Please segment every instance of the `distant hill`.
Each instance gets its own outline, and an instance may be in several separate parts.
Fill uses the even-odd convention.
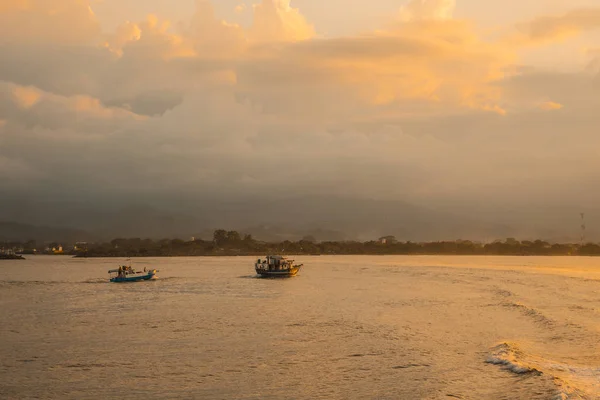
[[[120,237],[125,238],[130,238],[135,237],[156,239],[173,238],[189,239],[199,228],[203,228],[203,224],[199,219],[192,215],[166,212],[162,210],[145,205],[132,205],[118,210],[107,215],[101,223],[97,223],[93,228],[97,235],[107,239]]]
[[[0,241],[18,241],[22,242],[30,240],[34,240],[39,243],[49,242],[53,241],[69,243],[80,241],[88,241],[94,238],[87,232],[81,230],[73,229],[42,226],[38,226],[7,221],[0,221]]]
[[[525,214],[515,218],[508,218],[515,213],[508,209],[496,214],[491,206],[489,212],[455,213],[449,208],[431,206],[425,207],[404,202],[315,195],[289,198],[248,198],[235,200],[182,197],[153,202],[124,200],[52,201],[31,197],[7,201],[0,197],[0,220],[21,222],[19,224],[1,227],[0,240],[40,238],[54,240],[93,238],[100,240],[137,237],[154,239],[177,238],[188,240],[192,237],[210,238],[214,229],[235,230],[253,235],[256,239],[268,241],[298,240],[309,235],[319,241],[370,240],[390,234],[402,241],[429,241],[465,239],[487,241],[512,237],[524,239],[543,239],[550,240],[571,235],[568,224],[571,213],[558,210],[548,218]],[[592,239],[593,230],[588,229],[588,238]]]
[[[221,204],[199,211],[193,215],[202,215],[203,220],[209,220],[211,226],[235,229],[251,233],[258,239],[269,240],[297,240],[308,234],[319,240],[371,240],[386,235],[394,235],[400,240],[453,240],[461,238],[470,238],[483,240],[509,237],[513,231],[510,226],[429,209],[398,201],[383,201],[377,200],[310,196],[306,197],[238,203]]]
[[[311,237],[317,241],[343,241],[352,239],[353,238],[344,233],[339,231],[318,228],[314,229],[299,229],[293,225],[287,225],[281,226],[264,224],[266,225],[257,225],[240,230],[240,232],[251,234],[254,239],[270,242],[279,242],[287,240],[292,241],[296,241],[307,237]]]

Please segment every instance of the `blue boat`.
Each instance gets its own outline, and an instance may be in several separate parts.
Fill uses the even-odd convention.
[[[159,271],[155,269],[147,270],[144,267],[144,271],[138,271],[134,270],[131,266],[121,266],[117,269],[109,270],[110,278],[110,282],[130,282],[143,281],[148,280],[157,279],[156,273]]]

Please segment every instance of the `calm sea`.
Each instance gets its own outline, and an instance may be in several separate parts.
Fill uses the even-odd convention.
[[[109,284],[107,270],[117,267],[123,259],[77,259],[59,256],[32,256],[24,261],[0,261],[0,398],[5,399],[391,399],[600,399],[600,258],[489,257],[372,257],[366,256],[296,257],[306,265],[297,277],[281,280],[255,278],[252,258],[148,258],[132,260],[134,268],[159,268],[159,280],[128,284]]]

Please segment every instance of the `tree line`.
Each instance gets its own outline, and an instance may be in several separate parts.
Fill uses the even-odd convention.
[[[88,244],[69,253],[81,257],[132,257],[155,256],[219,256],[283,254],[306,255],[496,255],[519,256],[571,256],[575,255],[590,256],[600,255],[600,245],[593,243],[584,244],[552,243],[540,240],[530,241],[520,241],[512,238],[486,243],[482,243],[466,240],[427,242],[418,243],[409,241],[401,242],[389,236],[376,240],[364,242],[354,241],[328,241],[318,242],[310,237],[297,241],[267,242],[256,240],[250,235],[240,233],[236,231],[216,230],[211,241],[199,239],[187,241],[177,239],[166,239],[155,241],[148,239],[132,238],[128,239],[122,238],[103,243]]]
[[[79,244],[70,246],[63,246],[64,250],[61,254],[66,254],[83,257],[206,256],[222,256],[249,255],[262,256],[270,254],[319,255],[496,255],[519,256],[600,256],[600,245],[593,243],[581,244],[565,243],[552,243],[541,240],[530,241],[526,240],[520,241],[513,238],[486,243],[482,243],[466,240],[426,242],[397,241],[392,235],[375,240],[363,242],[355,241],[326,241],[318,242],[312,237],[306,237],[298,241],[267,242],[254,239],[251,235],[221,229],[214,231],[212,239],[206,240],[198,239],[186,241],[178,239],[155,240],[136,238],[118,238],[108,242]],[[24,242],[9,242],[0,243],[0,254],[6,249],[12,249],[24,254],[43,254],[45,250],[35,251],[36,243],[32,241]],[[44,247],[49,254],[57,254],[50,249],[59,246],[58,242]]]

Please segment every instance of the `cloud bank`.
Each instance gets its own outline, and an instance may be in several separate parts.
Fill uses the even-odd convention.
[[[314,193],[419,201],[462,199],[514,202],[591,202],[597,193],[586,185],[600,170],[598,148],[600,77],[591,50],[589,64],[577,72],[535,69],[521,64],[518,53],[532,45],[542,46],[600,27],[600,9],[575,10],[560,16],[544,16],[506,28],[493,36],[474,22],[454,19],[454,0],[413,0],[404,5],[383,29],[349,37],[323,38],[289,0],[264,0],[253,6],[253,24],[247,28],[218,19],[208,0],[196,0],[196,11],[185,24],[174,26],[156,14],[138,22],[125,21],[115,32],[104,32],[87,0],[5,1],[0,9],[0,176],[6,193],[61,193],[64,197],[98,193],[119,195],[135,193],[209,193],[230,198],[247,194],[285,196]]]

